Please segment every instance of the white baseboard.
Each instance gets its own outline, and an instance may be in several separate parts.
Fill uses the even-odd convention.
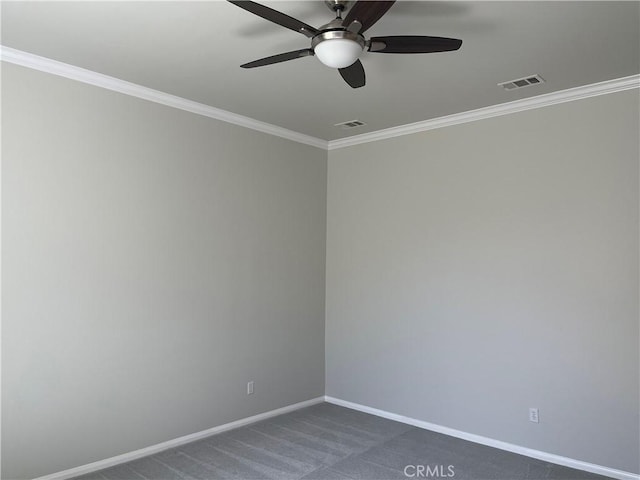
[[[578,460],[520,446],[482,436],[465,432],[405,416],[328,396],[325,396],[325,401],[337,405],[382,417],[428,430],[492,447],[556,464],[618,479],[623,480],[640,480],[640,475]]]
[[[283,407],[228,423],[195,433],[183,436],[151,446],[88,464],[39,477],[33,480],[64,480],[135,460],[150,455],[232,429],[238,428],[253,423],[323,402],[325,397],[318,397],[312,399]]]
[[[621,480],[640,480],[640,475],[528,448],[420,420],[328,396],[324,396],[297,403],[184,436],[137,450],[88,464],[36,478],[35,480],[64,480],[128,462],[210,436],[216,434],[320,403],[324,401],[337,405],[371,414],[385,418],[443,434],[534,458],[544,461],[614,478]]]

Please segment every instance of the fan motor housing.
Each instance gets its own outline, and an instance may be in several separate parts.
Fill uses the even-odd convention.
[[[366,42],[363,36],[359,34],[349,31],[343,29],[339,30],[333,30],[323,31],[317,35],[312,39],[312,50],[320,43],[327,40],[336,39],[342,39],[351,40],[356,42],[364,49]]]

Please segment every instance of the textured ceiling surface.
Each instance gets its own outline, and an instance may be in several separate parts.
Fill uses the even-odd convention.
[[[225,1],[171,2],[129,1],[23,2],[2,2],[2,45],[61,61],[327,140],[402,125],[597,82],[638,74],[640,70],[640,3],[635,1],[495,2],[474,1],[434,2],[398,1],[384,17],[366,33],[367,37],[390,35],[429,35],[463,39],[460,51],[434,54],[404,55],[365,53],[361,59],[367,74],[367,86],[355,90],[346,85],[336,71],[324,66],[313,56],[247,71],[238,65],[264,56],[309,47],[309,38],[261,19]],[[271,1],[263,3],[317,27],[330,21],[334,16],[322,1]],[[505,92],[497,83],[535,74],[543,76],[545,84]],[[368,125],[346,131],[333,124],[358,119]]]

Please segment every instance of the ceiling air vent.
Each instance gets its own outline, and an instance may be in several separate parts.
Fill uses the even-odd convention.
[[[350,120],[352,121],[348,121],[336,124],[333,126],[339,127],[343,129],[350,129],[360,127],[366,125],[365,123],[359,120]]]
[[[539,84],[544,83],[544,79],[538,75],[534,75],[532,76],[525,77],[518,79],[505,82],[497,84],[502,87],[506,90],[511,90],[530,86]]]

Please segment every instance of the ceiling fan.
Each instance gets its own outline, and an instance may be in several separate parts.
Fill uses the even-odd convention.
[[[395,36],[373,37],[367,40],[362,34],[372,26],[391,8],[395,1],[374,1],[358,0],[353,6],[343,20],[342,13],[353,2],[348,0],[325,0],[326,4],[335,12],[336,18],[318,29],[278,11],[252,1],[238,0],[227,0],[239,7],[272,22],[300,33],[311,39],[311,47],[267,57],[241,65],[242,68],[253,68],[315,55],[322,63],[332,68],[337,68],[343,79],[353,88],[365,86],[365,72],[359,57],[365,49],[373,53],[430,53],[458,50],[463,42],[459,39],[425,36]]]

